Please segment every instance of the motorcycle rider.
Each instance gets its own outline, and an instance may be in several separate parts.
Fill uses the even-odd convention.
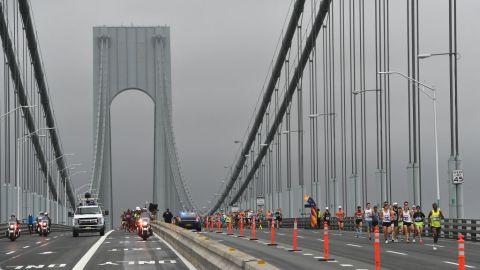
[[[16,218],[15,214],[12,213],[8,221],[9,225],[11,223],[16,223],[17,227],[16,228],[16,234],[17,232],[19,236],[20,234],[20,221]],[[8,229],[7,227],[6,235],[8,238],[9,231],[8,233]]]

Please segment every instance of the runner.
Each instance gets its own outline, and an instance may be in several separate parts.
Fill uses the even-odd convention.
[[[327,207],[325,207],[325,210],[323,214],[323,221],[327,223],[327,226],[330,226],[330,219],[331,215],[329,211],[329,208]]]
[[[380,221],[380,213],[378,211],[378,207],[376,206],[374,206],[372,214],[372,224],[373,228],[377,227],[379,225]]]
[[[397,202],[394,202],[393,205],[394,214],[393,223],[392,235],[393,237],[393,242],[398,242],[398,236],[401,230],[399,229],[402,228],[403,230],[403,222],[402,218],[399,213],[400,210]]]
[[[283,216],[281,208],[277,208],[277,211],[275,213],[275,220],[277,229],[279,229],[282,225]]]
[[[366,208],[364,212],[364,219],[367,226],[368,237],[370,241],[371,239],[371,234],[373,231],[373,222],[372,224],[373,210],[370,208],[372,204],[368,203],[366,205]],[[378,219],[377,221],[377,226],[378,224]]]
[[[436,244],[437,246],[439,235],[440,237],[441,229],[441,220],[445,218],[442,212],[438,207],[436,203],[433,203],[432,206],[433,210],[431,210],[428,216],[428,219],[430,223],[431,230],[433,234],[434,241],[433,248],[435,250],[437,249]]]
[[[409,240],[412,229],[412,212],[409,207],[408,204],[408,202],[405,202],[402,210],[403,230],[404,234],[406,237],[406,242],[410,244],[410,240]]]
[[[357,210],[354,215],[355,222],[356,234],[357,239],[360,235],[362,231],[363,221],[363,216],[364,216],[363,212],[361,208],[361,206],[357,206]]]
[[[424,214],[421,210],[421,207],[417,205],[415,213],[413,214],[413,218],[415,226],[415,235],[413,240],[415,243],[415,236],[418,236],[420,244],[421,242],[422,244],[422,236],[424,224],[425,215]]]
[[[389,238],[391,238],[392,224],[392,218],[394,217],[394,213],[391,209],[388,202],[386,201],[385,200],[384,205],[380,217],[382,221],[383,231],[384,235],[385,243],[388,243]]]
[[[336,215],[337,219],[338,227],[340,234],[342,234],[341,232],[343,231],[344,227],[345,212],[343,211],[342,206],[338,206],[338,210],[335,215]]]

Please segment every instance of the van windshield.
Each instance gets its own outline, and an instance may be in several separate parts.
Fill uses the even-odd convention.
[[[99,207],[79,207],[78,209],[77,207],[75,214],[80,214],[78,215],[87,214],[101,214],[101,211]]]

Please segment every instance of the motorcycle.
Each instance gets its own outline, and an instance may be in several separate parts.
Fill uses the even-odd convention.
[[[47,218],[46,218],[39,221],[39,225],[38,228],[40,236],[42,236],[42,235],[46,237],[50,232],[50,228],[49,223]]]
[[[8,237],[11,241],[15,241],[20,235],[20,226],[15,222],[9,222],[8,227]]]
[[[152,232],[150,224],[150,219],[148,218],[141,218],[139,221],[138,232],[139,236],[144,240],[146,241],[152,234]]]

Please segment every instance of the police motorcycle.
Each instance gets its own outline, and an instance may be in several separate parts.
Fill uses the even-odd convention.
[[[153,235],[153,232],[151,228],[151,219],[146,209],[143,209],[140,215],[138,222],[137,231],[138,229],[138,235],[145,241],[151,236]]]
[[[48,217],[44,216],[40,218],[38,224],[38,232],[40,236],[44,236],[47,237],[50,232],[50,225]]]
[[[20,223],[19,225],[16,218],[11,218],[8,223],[8,229],[6,233],[7,237],[12,241],[15,241],[20,235]]]

